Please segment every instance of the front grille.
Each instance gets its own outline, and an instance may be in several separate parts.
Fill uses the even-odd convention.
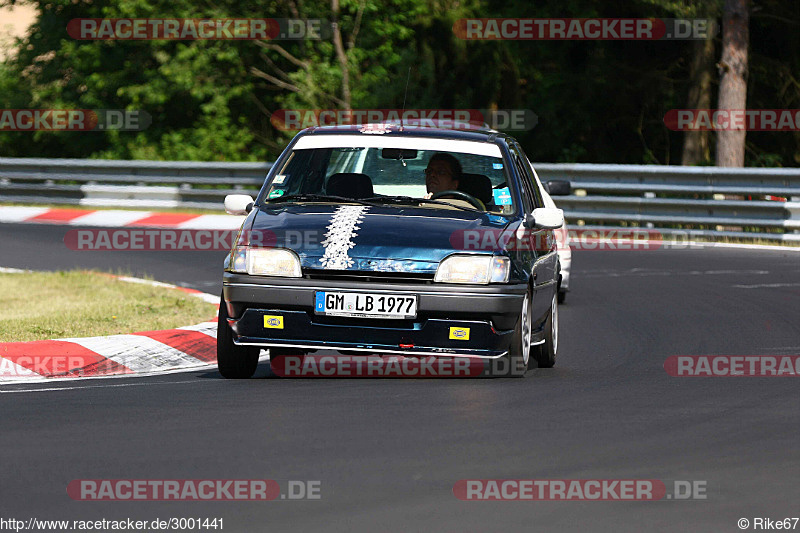
[[[354,281],[365,282],[409,284],[414,283],[433,283],[434,274],[430,273],[394,272],[364,271],[340,271],[309,269],[302,269],[303,278],[313,280],[346,281]]]

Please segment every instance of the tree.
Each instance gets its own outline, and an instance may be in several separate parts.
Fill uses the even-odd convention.
[[[169,12],[175,17],[225,17],[229,12],[227,6],[202,8],[190,0],[118,0],[111,2],[73,2],[69,0],[33,0],[40,13],[28,36],[19,44],[17,52],[0,70],[0,88],[13,80],[23,98],[0,94],[0,103],[14,102],[14,107],[46,109],[114,109],[143,110],[153,117],[151,127],[139,132],[106,131],[102,132],[29,132],[0,135],[0,153],[45,157],[92,157],[130,159],[250,160],[265,159],[265,147],[254,139],[250,96],[252,83],[243,61],[251,43],[223,41],[82,41],[71,38],[66,31],[68,22],[75,18],[158,18]],[[17,141],[22,141],[23,149],[18,148]]]
[[[722,9],[722,0],[644,0],[645,2],[666,10],[674,16],[685,19],[698,18],[713,19],[707,31],[706,38],[691,41],[691,56],[689,62],[689,86],[684,108],[691,109],[711,109],[715,59],[715,42],[718,26],[713,20],[720,16]],[[711,131],[692,130],[684,133],[681,160],[682,165],[696,165],[711,162]]]
[[[718,67],[720,72],[720,84],[718,102],[718,109],[746,109],[747,96],[749,30],[749,11],[748,0],[725,0],[723,20],[723,31],[722,54]],[[716,159],[717,166],[728,167],[743,167],[745,160],[745,130],[735,130],[727,131],[719,130],[717,134]]]
[[[458,19],[491,17],[586,18],[721,18],[724,0],[539,0],[533,10],[530,0],[219,0],[212,3],[189,0],[25,0],[38,8],[39,16],[30,33],[0,65],[0,109],[140,109],[152,115],[152,125],[142,132],[0,132],[0,156],[223,160],[274,160],[292,134],[271,124],[271,114],[280,109],[388,109],[402,106],[410,66],[407,103],[409,109],[532,109],[540,121],[531,131],[511,131],[537,161],[701,164],[712,161],[715,137],[712,133],[669,131],[662,120],[670,109],[711,108],[716,99],[719,38],[706,41],[669,40],[597,41],[463,40],[453,33]],[[740,29],[738,42],[728,37],[720,66],[723,86],[739,75],[741,100],[719,107],[800,108],[800,2],[796,0],[760,0],[751,12],[728,9],[725,21],[729,32]],[[66,33],[66,24],[73,18],[160,18],[165,16],[195,18],[266,17],[326,20],[337,25],[318,39],[246,41],[76,41]],[[740,139],[737,164],[764,166],[797,166],[800,162],[800,133],[748,132],[743,156],[744,132],[729,132]],[[748,0],[728,0],[728,4],[749,6]],[[0,0],[1,8],[15,0]]]
[[[690,69],[690,85],[686,108],[691,109],[707,109],[711,108],[713,72],[715,52],[714,35],[710,33],[705,40],[697,40],[693,42],[693,51]],[[702,130],[685,131],[681,165],[696,165],[710,160],[710,131]]]

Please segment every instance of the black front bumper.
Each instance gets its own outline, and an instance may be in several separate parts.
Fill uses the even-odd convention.
[[[274,278],[250,276],[225,272],[223,283],[223,294],[237,344],[292,348],[348,350],[377,353],[398,353],[414,355],[455,355],[498,358],[508,351],[526,291],[525,284],[513,284],[474,286],[422,283],[369,283],[354,281]],[[316,291],[383,292],[418,296],[417,319],[404,320],[345,318],[314,314],[315,296]],[[469,329],[469,340],[452,339],[450,333],[452,327]],[[281,316],[282,328],[266,328],[264,316]]]

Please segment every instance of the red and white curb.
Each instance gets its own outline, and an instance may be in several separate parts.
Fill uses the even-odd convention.
[[[72,208],[55,208],[12,206],[0,206],[0,223],[26,223],[102,227],[141,227],[209,230],[237,230],[244,220],[244,216],[176,213],[121,210],[92,210]]]
[[[25,342],[0,343],[0,383],[4,384],[59,379],[77,379],[119,376],[164,374],[216,366],[216,320],[194,325],[166,330],[137,332],[130,334],[82,338],[71,338]],[[218,297],[195,290],[164,283],[123,276],[113,276],[124,281],[181,290],[210,303],[218,304]],[[26,272],[14,269],[0,269],[4,272]]]

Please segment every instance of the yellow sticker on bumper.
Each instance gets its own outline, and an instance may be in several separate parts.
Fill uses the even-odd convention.
[[[264,327],[274,329],[284,329],[283,316],[278,316],[264,315]]]
[[[449,330],[449,339],[462,340],[469,340],[470,328],[450,327]]]

